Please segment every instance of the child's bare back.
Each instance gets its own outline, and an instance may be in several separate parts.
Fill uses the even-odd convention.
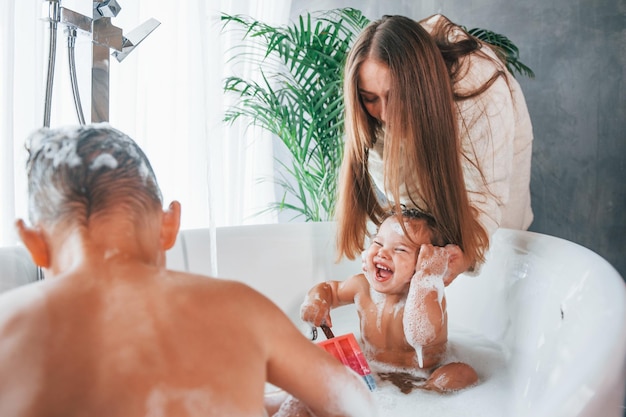
[[[2,341],[13,341],[0,347],[0,360],[8,374],[16,375],[21,383],[3,386],[3,392],[24,400],[23,404],[13,403],[20,415],[73,415],[68,406],[84,415],[159,415],[159,410],[168,410],[176,415],[228,415],[263,416],[263,396],[266,362],[271,345],[260,333],[264,326],[264,320],[251,320],[238,311],[238,303],[242,302],[280,321],[280,315],[269,303],[240,284],[175,273],[162,273],[152,268],[112,264],[85,274],[70,274],[43,282],[39,286],[14,293],[9,305],[3,305],[0,317]],[[235,393],[250,400],[239,403],[221,402]],[[5,367],[11,363],[15,368],[12,373]]]

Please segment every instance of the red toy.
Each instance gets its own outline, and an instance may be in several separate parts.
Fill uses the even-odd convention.
[[[321,327],[328,340],[319,342],[317,344],[360,375],[362,376],[365,382],[371,391],[376,390],[376,384],[366,359],[356,339],[352,333],[336,337],[328,326],[322,325]]]

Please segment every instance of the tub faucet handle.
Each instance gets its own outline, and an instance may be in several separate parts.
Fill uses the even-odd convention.
[[[121,51],[115,51],[111,54],[120,62],[125,59],[128,54],[153,31],[160,25],[159,21],[153,18],[151,18],[143,23],[139,26],[128,33],[123,39],[122,47]]]

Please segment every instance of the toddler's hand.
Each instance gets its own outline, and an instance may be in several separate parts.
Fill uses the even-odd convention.
[[[449,253],[446,247],[437,247],[430,244],[422,244],[419,253],[416,265],[416,269],[415,276],[445,276],[448,269],[448,265],[450,258]]]
[[[316,327],[320,326],[323,324],[332,327],[332,322],[330,316],[330,308],[328,303],[317,294],[313,295],[309,294],[301,306],[300,311],[300,315],[302,320]]]
[[[459,246],[453,244],[449,244],[445,246],[445,250],[447,251],[449,256],[448,263],[448,268],[446,273],[444,277],[444,283],[446,287],[461,273],[467,271],[470,266],[470,262],[466,259],[465,255]]]

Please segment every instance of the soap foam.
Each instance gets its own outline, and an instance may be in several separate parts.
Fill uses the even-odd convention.
[[[479,336],[461,332],[455,332],[449,337],[447,357],[444,362],[448,363],[458,361],[470,364],[477,372],[479,376],[479,384],[451,394],[443,394],[419,389],[415,389],[408,394],[403,394],[392,382],[381,380],[377,373],[382,370],[389,372],[394,370],[389,367],[381,367],[377,362],[369,362],[375,377],[378,388],[374,393],[376,406],[380,417],[403,417],[415,414],[418,409],[420,415],[426,416],[449,417],[457,416],[472,417],[499,417],[508,415],[507,403],[510,396],[510,390],[504,353],[500,346]],[[418,378],[426,376],[418,370],[409,371]],[[395,369],[396,372],[407,372],[407,369]]]
[[[211,387],[183,388],[168,386],[162,384],[152,389],[146,400],[145,406],[146,412],[145,417],[166,417],[170,415],[173,407],[184,414],[176,414],[187,417],[199,417],[213,415],[230,416],[237,415],[243,417],[239,410],[225,403],[219,406],[215,406],[217,402],[211,392]],[[248,415],[251,417],[268,416],[263,410],[258,413],[252,413]]]
[[[320,369],[320,372],[326,372],[328,377],[324,380],[328,381],[331,393],[328,399],[329,411],[335,415],[340,415],[364,417],[375,417],[374,404],[363,400],[364,394],[369,392],[368,388],[364,386],[362,378],[355,372],[348,368],[352,376],[339,375],[333,371]]]
[[[367,359],[378,387],[373,393],[378,417],[404,417],[413,415],[445,417],[500,417],[509,415],[509,404],[512,397],[512,388],[509,377],[510,368],[507,364],[505,350],[501,345],[488,339],[481,335],[451,326],[449,326],[448,348],[443,363],[458,362],[466,363],[475,369],[479,378],[479,384],[454,393],[444,394],[418,389],[414,389],[410,394],[403,394],[400,389],[388,381],[381,380],[378,372],[409,372],[417,378],[426,378],[426,372],[422,370],[399,368]],[[336,334],[354,333],[358,341],[360,338],[358,316],[353,305],[347,305],[333,310],[333,323]],[[364,345],[360,344],[364,352]]]
[[[311,315],[316,316],[319,314],[321,305],[328,310],[328,304],[326,300],[322,299],[320,295],[316,291],[313,296],[311,294],[307,294],[304,301],[300,307],[300,316],[303,316],[304,311],[308,310]],[[315,324],[311,322],[310,324]]]
[[[393,312],[394,316],[394,320],[396,318],[399,313],[404,311],[405,304],[405,300],[399,300],[394,306]]]
[[[396,221],[394,221],[390,226],[392,230],[393,231],[400,236],[404,237],[405,236],[405,232],[401,224]]]
[[[376,323],[378,331],[381,331],[382,321],[382,317],[385,304],[386,296],[370,287],[370,296],[377,308],[377,319]]]
[[[118,167],[118,162],[112,155],[107,153],[104,153],[97,156],[92,162],[89,168],[91,170],[97,170],[103,167],[113,170]]]
[[[425,301],[428,294],[433,292],[437,292],[442,324],[445,318],[445,312],[442,305],[444,291],[443,276],[430,275],[423,277],[416,277],[412,279],[403,318],[403,326],[407,342],[415,349],[419,367],[424,367],[423,356],[423,346],[433,341],[437,336],[435,327],[430,321],[428,315],[428,308]]]
[[[194,416],[207,415],[215,411],[215,405],[206,390],[198,389],[188,389],[165,387],[159,387],[152,390],[146,402],[146,417],[165,417],[167,414],[167,409],[174,404],[181,408],[185,411],[187,416]]]
[[[60,165],[65,164],[69,167],[75,167],[82,164],[82,160],[78,155],[76,151],[76,141],[66,139],[62,141],[60,145],[56,142],[49,142],[45,144],[42,153],[46,159],[53,159],[53,167],[57,169]]]

